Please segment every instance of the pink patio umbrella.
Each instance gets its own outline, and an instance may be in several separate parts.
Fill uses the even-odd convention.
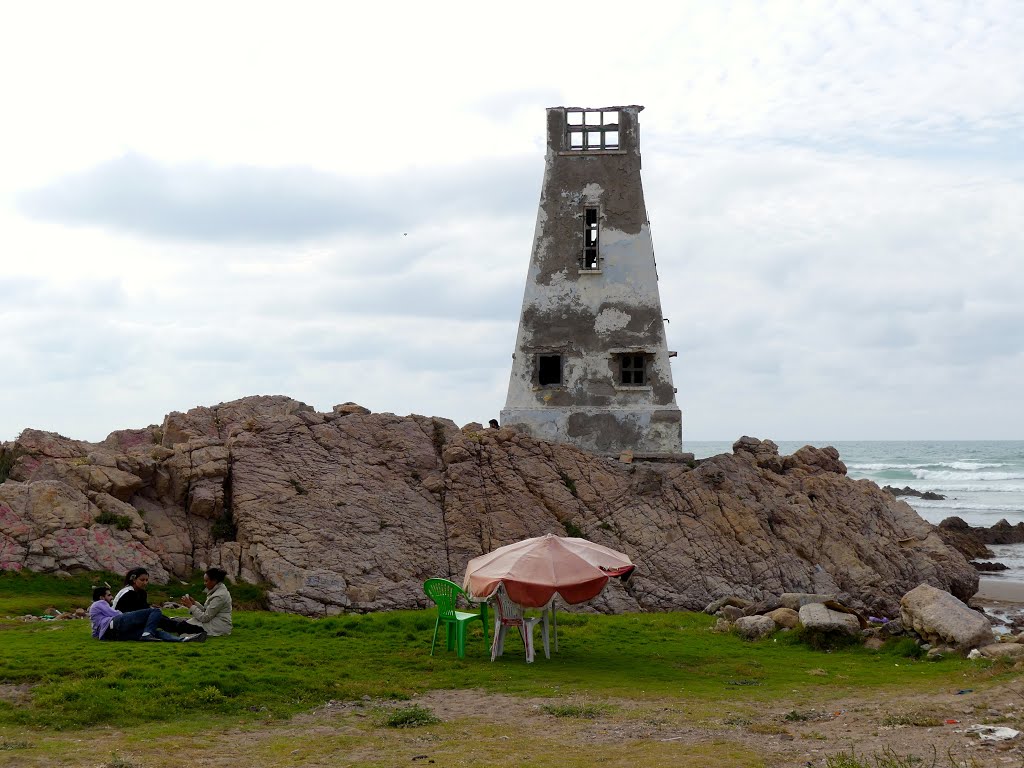
[[[540,608],[547,605],[556,594],[568,604],[581,603],[596,597],[612,575],[626,579],[636,567],[626,555],[586,540],[549,534],[504,546],[470,561],[467,566],[463,587],[474,598],[489,598],[502,583],[510,600],[524,607]]]

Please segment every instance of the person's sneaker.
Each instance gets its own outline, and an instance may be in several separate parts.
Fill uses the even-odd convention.
[[[182,635],[181,642],[205,642],[206,638],[207,637],[205,633],[197,633],[193,634]]]
[[[161,642],[160,638],[150,633],[143,633],[140,638],[141,641],[152,641]]]

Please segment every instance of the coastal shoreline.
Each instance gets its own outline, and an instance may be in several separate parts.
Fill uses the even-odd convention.
[[[1015,603],[1024,604],[1024,581],[1011,580],[1000,577],[984,576],[980,578],[978,591],[975,596],[976,600],[1001,603]]]

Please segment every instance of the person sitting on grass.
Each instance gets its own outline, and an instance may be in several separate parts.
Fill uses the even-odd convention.
[[[128,571],[124,579],[124,587],[114,596],[112,606],[123,613],[151,608],[148,599],[147,589],[150,577],[146,568],[136,567]],[[162,614],[158,627],[165,631],[178,634],[191,634],[204,632],[201,627],[187,620],[167,616]]]
[[[230,593],[223,582],[227,575],[226,571],[219,568],[211,567],[204,572],[204,584],[207,597],[203,605],[186,594],[179,601],[188,608],[191,616],[187,623],[200,625],[203,631],[210,636],[228,636],[232,630],[232,601]]]
[[[92,626],[92,636],[100,640],[117,641],[150,641],[187,642],[200,640],[202,635],[188,634],[179,637],[162,630],[158,626],[162,613],[157,607],[123,613],[112,607],[113,597],[108,586],[93,587],[92,595],[93,602],[88,611]]]

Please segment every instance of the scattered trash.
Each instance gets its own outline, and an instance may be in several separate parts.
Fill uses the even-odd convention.
[[[955,695],[961,695],[974,692],[973,691],[973,689],[961,689],[956,691]]]
[[[947,725],[953,725],[961,723],[959,722],[961,721],[955,719],[949,718],[951,719],[947,719],[943,722]]]
[[[889,623],[889,619],[884,617],[880,617],[868,616],[868,621],[872,623],[881,624],[885,624]]]
[[[998,742],[1011,740],[1019,736],[1021,732],[1007,727],[1001,727],[985,725],[972,725],[966,729],[966,733],[977,733],[982,741]]]
[[[970,651],[967,657],[969,659],[976,660],[974,659],[984,658],[979,649],[975,648]]]

